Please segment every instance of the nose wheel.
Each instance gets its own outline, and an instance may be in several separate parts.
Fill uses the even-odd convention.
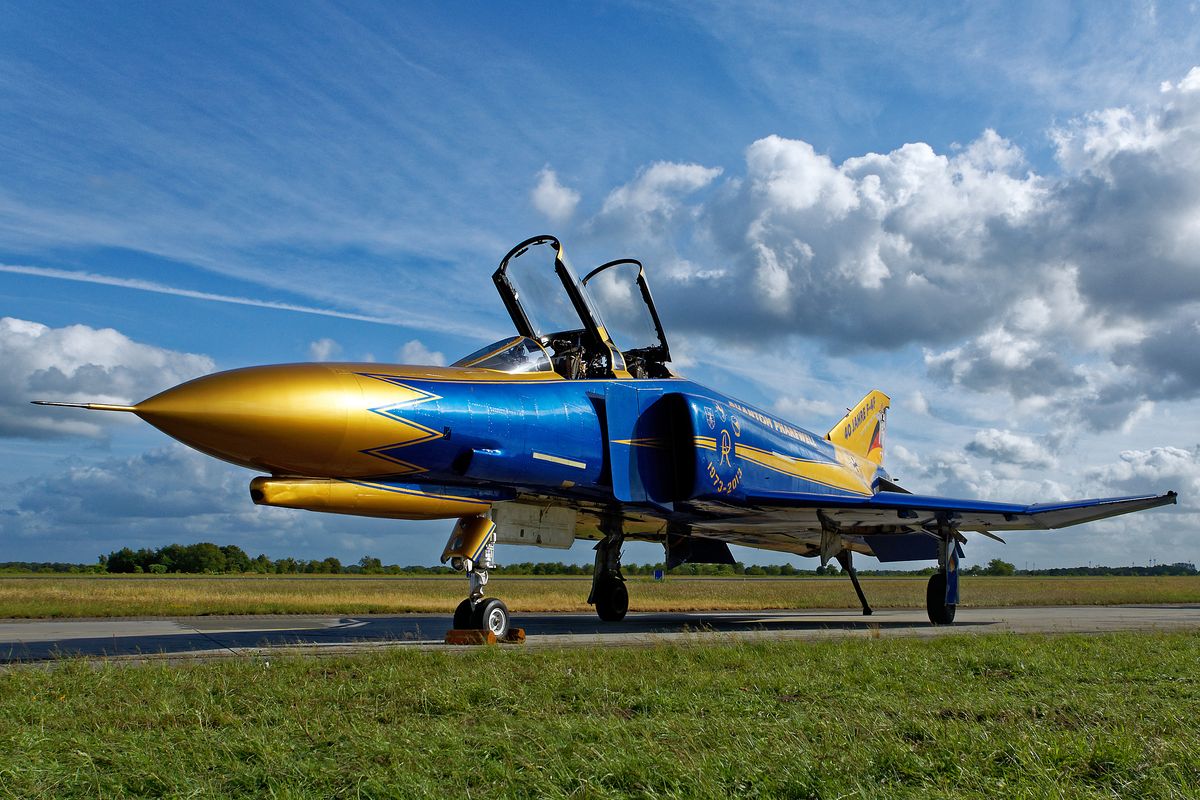
[[[627,615],[629,604],[629,595],[620,567],[621,548],[624,540],[622,523],[619,518],[602,521],[606,536],[595,546],[596,555],[592,587],[588,602],[594,604],[597,614],[602,621],[609,622],[621,621]]]
[[[461,518],[451,533],[441,558],[443,564],[449,562],[453,569],[465,573],[469,581],[469,596],[458,605],[454,613],[453,622],[454,629],[490,631],[499,639],[507,638],[511,625],[510,614],[505,604],[497,598],[484,596],[483,590],[489,579],[488,571],[496,566],[494,559],[496,536],[494,522],[483,516]]]

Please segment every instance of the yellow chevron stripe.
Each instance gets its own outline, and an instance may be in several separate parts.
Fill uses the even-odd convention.
[[[870,484],[853,471],[839,464],[806,460],[763,450],[739,443],[735,449],[736,455],[746,460],[768,469],[791,476],[813,481],[825,485],[865,495],[872,494]]]

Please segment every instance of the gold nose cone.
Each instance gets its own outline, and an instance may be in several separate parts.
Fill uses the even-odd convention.
[[[135,405],[135,414],[170,436],[198,450],[242,466],[276,473],[319,474],[330,468],[346,436],[349,410],[361,406],[361,391],[352,376],[320,364],[297,364],[246,368],[213,374],[179,385]]]

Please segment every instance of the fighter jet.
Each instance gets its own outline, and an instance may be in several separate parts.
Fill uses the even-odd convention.
[[[511,615],[502,601],[484,592],[498,542],[567,549],[579,538],[597,541],[589,602],[605,622],[624,619],[630,600],[621,569],[621,548],[627,539],[662,543],[668,568],[687,563],[733,563],[730,543],[838,562],[852,582],[865,614],[872,614],[852,562],[854,553],[889,562],[933,560],[938,565],[927,586],[927,614],[934,625],[952,624],[959,599],[957,569],[968,531],[998,540],[1000,531],[1054,529],[1174,503],[1177,493],[1033,504],[954,499],[909,493],[883,468],[888,396],[873,390],[822,435],[677,374],[641,262],[627,258],[602,264],[579,281],[555,236],[530,237],[507,253],[492,277],[515,327],[515,335],[487,345],[447,367],[343,363],[286,364],[236,369],[192,380],[131,406],[34,402],[131,413],[202,453],[263,473],[250,482],[250,497],[257,504],[312,511],[413,520],[456,519],[441,559],[468,578],[469,592],[454,614],[454,627],[507,634]]]

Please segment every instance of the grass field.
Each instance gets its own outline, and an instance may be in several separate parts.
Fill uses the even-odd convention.
[[[71,661],[53,669],[19,668],[0,673],[0,797],[154,796],[391,797],[794,797],[1183,798],[1200,796],[1200,635],[1116,634],[1090,637],[956,636],[931,641],[890,639],[536,651],[488,649],[459,653],[400,650],[346,658],[246,660],[186,666],[125,667]]]
[[[427,579],[403,578],[227,576],[145,576],[30,577],[0,577],[0,618],[43,617],[80,617],[225,614],[347,614],[425,612],[450,612],[466,593],[466,580],[454,577]],[[631,609],[644,611],[739,610],[857,607],[858,603],[848,578],[792,579],[689,579],[674,577],[662,582],[636,578],[629,582]],[[973,577],[961,579],[963,605],[976,607],[1200,602],[1200,577],[1159,577],[1013,578]],[[502,598],[516,612],[547,611],[585,611],[590,578],[565,579],[497,577],[489,585],[489,592]],[[864,578],[864,590],[874,607],[923,607],[926,578]]]

